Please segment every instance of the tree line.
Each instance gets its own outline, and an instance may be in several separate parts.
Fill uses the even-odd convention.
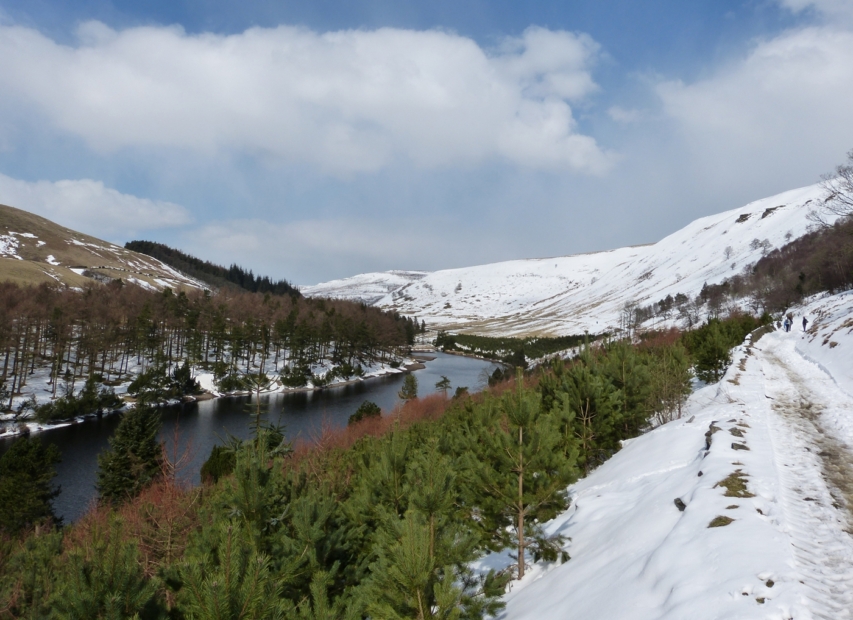
[[[377,361],[394,363],[411,343],[418,328],[415,320],[352,302],[232,291],[153,292],[115,282],[107,285],[93,285],[80,292],[52,286],[24,287],[0,282],[0,409],[11,408],[14,395],[22,393],[37,373],[46,378],[53,401],[68,397],[53,409],[57,417],[88,413],[112,402],[108,388],[141,376],[149,383],[139,386],[139,390],[154,385],[180,393],[192,387],[190,367],[210,370],[224,386],[235,385],[231,378],[278,369],[287,385],[300,386],[311,380],[319,385],[335,376],[348,377],[358,375],[364,364]],[[312,365],[323,362],[332,369],[318,377],[312,374]]]
[[[217,288],[239,288],[250,292],[267,293],[282,295],[301,296],[300,291],[285,279],[275,281],[267,276],[255,276],[251,270],[246,270],[235,264],[227,268],[198,258],[161,243],[141,240],[135,240],[126,243],[124,248],[151,256],[187,275]]]

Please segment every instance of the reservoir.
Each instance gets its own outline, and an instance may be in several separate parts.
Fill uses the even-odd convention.
[[[262,396],[266,420],[284,425],[287,439],[293,441],[317,437],[323,427],[340,428],[346,426],[348,419],[365,400],[375,402],[386,413],[392,410],[400,401],[397,395],[406,374],[400,373],[316,391],[281,393]],[[161,436],[170,454],[186,455],[187,459],[179,475],[195,484],[200,482],[199,471],[214,446],[227,443],[229,434],[244,440],[250,436],[250,396],[220,398],[161,409],[162,423]],[[96,499],[97,455],[108,447],[108,441],[121,419],[120,413],[38,433],[32,436],[44,442],[57,445],[62,455],[54,483],[61,486],[61,493],[54,501],[54,512],[68,522],[79,519]],[[452,386],[449,395],[458,387],[465,386],[472,392],[482,390],[495,366],[493,362],[441,353],[429,353],[436,359],[426,362],[426,368],[414,371],[419,387],[418,396],[425,396],[436,392],[435,385],[444,375],[449,378]],[[4,452],[13,440],[0,440],[0,452]]]

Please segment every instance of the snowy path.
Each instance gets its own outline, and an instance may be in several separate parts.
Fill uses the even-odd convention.
[[[853,462],[849,445],[824,427],[840,416],[853,417],[853,400],[837,386],[830,376],[816,365],[802,358],[794,349],[794,339],[776,334],[759,345],[767,397],[773,400],[772,409],[775,414],[767,417],[772,439],[775,459],[781,482],[781,505],[794,551],[794,558],[802,579],[814,618],[853,618],[853,542],[850,537],[853,520]]]
[[[631,441],[613,459],[571,488],[573,507],[546,526],[572,539],[567,546],[572,559],[563,565],[537,566],[506,595],[507,607],[502,618],[555,618],[652,620],[763,618],[804,620],[853,618],[853,421],[853,399],[822,367],[797,352],[809,343],[801,334],[774,333],[735,349],[732,366],[719,384],[705,388],[690,398],[687,416]],[[727,492],[725,482],[738,478],[746,485],[741,491]],[[500,566],[500,558],[491,556],[482,565]],[[673,502],[678,497],[687,507],[681,512]],[[710,431],[711,446],[706,450],[706,434]]]

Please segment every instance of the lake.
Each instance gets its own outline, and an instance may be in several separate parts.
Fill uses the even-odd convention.
[[[365,399],[373,401],[387,413],[400,401],[397,395],[406,374],[401,373],[317,391],[262,395],[262,401],[266,407],[265,419],[284,424],[288,440],[309,439],[316,436],[324,424],[334,427],[345,427],[348,419]],[[229,434],[245,440],[250,436],[250,415],[247,410],[251,397],[228,397],[163,408],[161,438],[171,453],[187,454],[189,458],[182,472],[183,478],[199,483],[199,471],[214,445],[226,443]],[[44,442],[56,444],[63,456],[54,483],[61,485],[61,493],[54,501],[54,512],[67,522],[74,521],[84,514],[96,497],[97,455],[108,447],[108,441],[120,420],[122,414],[114,414],[32,435]],[[434,384],[446,375],[452,383],[451,394],[458,386],[467,386],[471,392],[482,389],[495,366],[492,362],[441,353],[430,353],[436,359],[426,362],[426,368],[413,372],[419,383],[419,397],[436,392]],[[0,452],[7,450],[12,440],[0,440]]]

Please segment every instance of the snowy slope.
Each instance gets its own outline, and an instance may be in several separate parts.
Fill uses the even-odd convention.
[[[434,328],[486,334],[538,334],[557,335],[601,332],[619,325],[620,313],[627,301],[645,305],[678,293],[695,296],[706,282],[714,284],[754,263],[765,250],[750,247],[754,240],[767,241],[766,247],[778,247],[807,231],[807,213],[821,202],[824,193],[817,184],[750,203],[738,209],[699,219],[655,244],[580,255],[543,259],[520,260],[421,274],[416,278],[400,277],[400,272],[372,273],[300,289],[306,295],[372,300],[372,304],[422,318]],[[731,246],[731,257],[726,257],[726,248]],[[379,298],[381,289],[389,291]]]
[[[429,273],[421,271],[390,271],[382,273],[372,273],[362,274],[344,279],[335,280],[305,288],[311,289],[311,297],[335,297],[364,303],[371,305],[379,303],[390,294],[424,278]],[[304,288],[300,288],[304,295]]]
[[[797,319],[806,314],[815,330],[771,333],[734,351],[734,363],[722,381],[692,395],[685,417],[632,440],[608,462],[571,488],[571,509],[546,525],[546,530],[571,538],[566,547],[572,558],[562,565],[535,565],[523,581],[511,584],[504,619],[597,618],[612,620],[773,618],[777,619],[848,618],[853,614],[853,504],[853,396],[847,390],[853,383],[853,292],[814,300],[804,309],[796,309]],[[743,475],[750,497],[727,496],[719,483],[735,473]],[[483,568],[504,566],[511,563],[506,553],[489,556],[479,563]],[[707,527],[719,515],[733,519],[727,526]],[[706,434],[712,426],[718,428],[706,450]],[[681,512],[673,502],[678,497],[687,507]]]

